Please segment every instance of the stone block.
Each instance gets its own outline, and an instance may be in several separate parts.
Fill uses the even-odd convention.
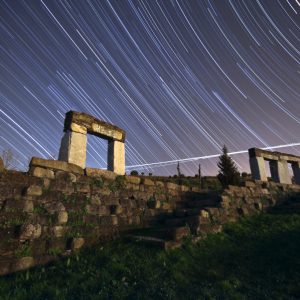
[[[40,158],[34,157],[31,160],[30,164],[30,168],[36,166],[54,170],[59,170],[72,173],[85,175],[84,174],[84,169],[80,167],[77,165],[63,161],[57,160],[48,160]]]
[[[76,192],[83,193],[87,193],[88,195],[91,191],[91,189],[89,184],[85,184],[77,183],[75,187],[76,188]]]
[[[160,181],[157,181],[155,182],[156,186],[163,187],[164,187],[164,182]]]
[[[63,171],[56,171],[55,174],[55,178],[58,180],[63,180],[69,182],[75,183],[77,180],[77,178],[75,174]]]
[[[192,192],[200,192],[201,190],[201,188],[199,187],[192,187],[191,191],[192,189]]]
[[[71,123],[70,127],[71,131],[83,134],[87,134],[87,129],[86,127],[75,123]]]
[[[94,168],[86,168],[85,170],[85,174],[90,177],[101,177],[105,179],[111,180],[115,180],[118,175],[114,172],[112,171],[100,169]]]
[[[47,202],[49,203],[45,203],[44,206],[47,211],[49,214],[53,214],[57,212],[64,211],[66,210],[64,205],[62,204],[64,203],[58,202]]]
[[[97,214],[100,216],[108,216],[110,213],[109,207],[107,206],[101,205],[100,207],[99,205],[97,212],[98,210]]]
[[[118,217],[114,215],[110,215],[112,216],[104,216],[100,218],[100,221],[101,225],[107,226],[111,226],[112,225],[114,226],[118,225]]]
[[[32,167],[30,170],[30,174],[33,176],[37,177],[44,178],[54,179],[54,171],[47,169],[39,167]]]
[[[126,182],[127,182],[138,185],[139,184],[140,184],[141,179],[139,177],[135,176],[127,176],[129,175],[125,176],[125,178]]]
[[[29,186],[26,190],[26,195],[29,196],[41,196],[43,192],[42,187],[40,186],[34,185]]]
[[[23,207],[24,212],[31,213],[32,213],[34,208],[33,201],[29,200],[25,200],[24,203],[24,209]]]
[[[20,232],[19,239],[22,243],[23,242],[27,240],[31,240],[36,239],[40,237],[42,232],[42,228],[40,224],[23,224],[21,227]]]
[[[181,190],[182,192],[186,192],[190,191],[190,187],[182,185],[181,186]]]
[[[169,182],[168,182],[166,186],[168,188],[166,189],[174,190],[178,190],[179,186],[176,184]]]
[[[85,134],[80,133],[67,130],[62,138],[61,143],[59,154],[59,160],[60,160],[77,165],[82,168],[85,168],[86,160],[87,135]]]
[[[82,238],[73,238],[71,244],[71,249],[73,250],[77,250],[81,248],[82,248],[83,244],[84,246],[85,240],[85,239],[81,237]]]
[[[125,173],[125,144],[122,142],[114,140],[108,142],[108,160],[107,169],[116,173],[119,175],[124,175]]]
[[[64,232],[64,227],[59,225],[58,226],[54,226],[52,229],[52,231],[54,235],[54,236],[58,238],[63,236]]]
[[[57,223],[60,225],[64,224],[68,222],[68,213],[65,211],[59,211],[57,215]]]
[[[15,262],[15,263],[12,268],[13,271],[18,271],[25,270],[29,268],[34,266],[35,265],[33,257],[23,257],[19,259]]]
[[[150,186],[154,186],[155,184],[153,180],[146,178],[144,178],[144,185]]]

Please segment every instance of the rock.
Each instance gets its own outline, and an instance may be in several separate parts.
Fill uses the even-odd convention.
[[[61,225],[57,226],[54,226],[52,229],[54,236],[58,238],[58,237],[62,237],[64,232],[64,230],[63,226],[59,226]]]
[[[52,160],[48,160],[40,158],[34,157],[31,160],[30,165],[30,169],[35,166],[46,168],[48,169],[59,170],[72,173],[84,175],[84,169],[74,164],[65,162],[66,161]]]
[[[12,269],[15,271],[18,271],[27,269],[33,266],[34,266],[34,258],[32,257],[23,257],[19,259],[18,259],[14,265]]]
[[[66,210],[64,205],[60,202],[51,202],[49,203],[45,203],[45,205],[44,206],[48,213],[53,214],[57,212],[64,211]]]
[[[41,196],[43,192],[42,187],[40,186],[34,185],[29,186],[26,190],[26,195],[29,196]]]
[[[145,178],[144,179],[144,185],[153,186],[155,185],[153,181],[151,179]]]
[[[42,228],[40,224],[25,224],[21,226],[21,227],[19,239],[22,243],[23,242],[27,240],[31,240],[39,238],[41,236]]]
[[[94,177],[100,177],[100,176],[104,178],[105,179],[111,180],[115,180],[118,175],[115,173],[111,171],[101,169],[91,168],[87,168],[85,169],[85,173],[87,176]]]
[[[73,250],[77,250],[81,248],[84,244],[85,242],[84,238],[73,238],[71,244],[71,249]]]
[[[27,200],[24,202],[24,209],[23,207],[24,212],[31,213],[32,213],[34,208],[33,201]]]
[[[168,182],[166,186],[167,188],[168,189],[173,190],[177,190],[179,186],[176,184],[169,182]]]
[[[135,176],[127,176],[129,175],[125,176],[126,181],[133,184],[140,184],[141,179],[139,177]]]
[[[61,225],[62,224],[64,224],[68,222],[68,213],[65,211],[60,211],[57,216],[57,223]]]
[[[156,181],[155,183],[157,186],[164,187],[164,182],[160,181]]]
[[[31,175],[36,177],[45,178],[54,179],[54,171],[47,169],[39,167],[34,167],[30,168],[30,173]]]
[[[63,171],[56,171],[55,174],[55,178],[61,180],[63,180],[74,183],[77,181],[77,178],[75,174],[70,173]]]

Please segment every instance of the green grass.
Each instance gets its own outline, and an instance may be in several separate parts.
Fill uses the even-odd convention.
[[[0,278],[0,299],[125,299],[257,299],[300,299],[300,214],[280,214],[267,214],[245,219],[238,223],[228,225],[223,233],[208,236],[205,240],[193,245],[187,240],[182,249],[166,252],[155,249],[148,248],[138,244],[131,244],[119,241],[111,242],[103,247],[99,246],[86,249],[75,255],[46,267],[39,267],[32,270]]]

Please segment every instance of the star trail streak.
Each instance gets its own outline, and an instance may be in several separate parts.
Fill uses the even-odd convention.
[[[216,161],[222,147],[225,143],[242,171],[249,171],[247,149],[253,147],[276,149],[300,155],[300,5],[299,0],[188,0],[144,0],[104,1],[38,0],[27,1],[17,0],[0,0],[0,151],[10,149],[15,153],[20,168],[25,169],[31,156],[57,158],[63,128],[64,114],[70,110],[83,111],[125,129],[127,133],[126,150],[126,163],[128,172],[135,168],[140,171],[166,175],[175,175],[177,160],[182,162],[182,172],[190,176],[197,172],[199,160],[204,174],[215,174],[217,170]],[[88,136],[87,165],[106,169],[107,142]]]

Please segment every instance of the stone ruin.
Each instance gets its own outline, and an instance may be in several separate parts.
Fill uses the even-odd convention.
[[[292,179],[289,173],[288,164],[290,162],[293,172],[295,184],[300,184],[300,157],[293,155],[284,153],[268,151],[256,148],[250,148],[249,151],[250,166],[253,179],[257,180],[266,181],[268,180],[266,171],[265,160],[269,161],[271,177],[275,182],[287,184],[292,184]]]
[[[86,163],[87,133],[107,140],[108,142],[108,146],[107,169],[121,175],[125,175],[125,138],[126,134],[124,130],[119,128],[116,126],[103,121],[99,120],[94,117],[84,113],[72,111],[68,111],[66,115],[64,126],[64,136],[62,137],[59,155],[59,160],[60,160],[75,164],[85,169]]]

